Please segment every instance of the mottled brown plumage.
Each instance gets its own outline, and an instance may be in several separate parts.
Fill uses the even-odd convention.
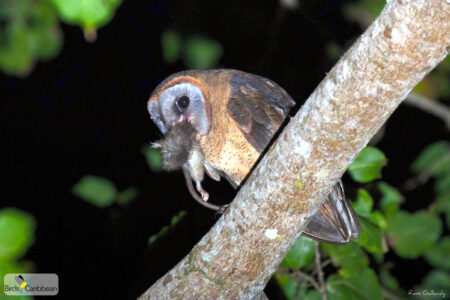
[[[199,145],[204,169],[211,178],[219,180],[222,175],[235,187],[239,186],[248,174],[277,131],[295,102],[278,84],[266,78],[236,70],[223,69],[200,71],[196,70],[177,73],[169,77],[158,85],[148,101],[148,109],[153,120],[163,134],[170,137],[174,133],[173,129],[184,123],[190,123],[197,133],[182,137],[188,145]],[[349,241],[351,236],[355,237],[359,236],[359,224],[355,213],[345,200],[342,185],[338,184],[318,212],[312,219],[310,228],[305,231],[306,235],[319,240],[339,243]],[[193,171],[192,164],[183,164],[182,167],[189,172],[191,177],[197,184],[197,190],[204,196],[200,182],[204,178]],[[180,138],[172,136],[168,140],[177,140]],[[175,153],[184,147],[177,147]]]

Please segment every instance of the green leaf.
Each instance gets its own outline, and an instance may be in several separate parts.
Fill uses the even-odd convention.
[[[365,147],[361,152],[355,160],[353,161],[348,170],[351,176],[356,182],[365,183],[369,182],[376,179],[381,178],[381,170],[384,165],[386,165],[386,158],[382,152],[376,148],[372,147]]]
[[[441,141],[432,144],[427,147],[421,152],[417,158],[413,163],[411,167],[412,170],[417,173],[421,172],[425,170],[430,170],[434,167],[436,167],[444,162],[442,159],[449,160],[450,148],[450,144],[446,141]]]
[[[435,211],[438,213],[444,213],[445,215],[446,224],[448,229],[450,229],[450,193],[447,193],[443,195],[438,195],[437,199],[435,201]]]
[[[28,16],[30,23],[27,28],[29,30],[30,48],[33,55],[41,60],[46,61],[55,57],[60,51],[62,47],[62,33],[59,26],[59,21],[55,10],[49,3],[48,1],[39,1],[31,12],[33,14]]]
[[[223,51],[221,44],[216,41],[212,40],[200,35],[195,35],[187,38],[185,45],[183,56],[186,66],[191,69],[208,69],[213,68],[217,64],[219,60],[222,55]]]
[[[171,222],[171,227],[172,227],[178,224],[186,215],[187,214],[186,211],[182,210],[184,211],[180,211],[176,216],[172,217]]]
[[[159,233],[158,235],[161,236],[165,234],[169,231],[170,227],[166,225],[167,226],[162,227],[162,228]]]
[[[369,214],[368,218],[370,221],[372,223],[379,227],[380,229],[385,230],[386,230],[387,226],[387,222],[385,218],[380,211],[376,210]]]
[[[157,173],[161,171],[162,165],[162,158],[161,153],[159,150],[149,147],[144,147],[142,151],[143,154],[145,155],[146,159],[148,165],[152,171]]]
[[[322,300],[322,297],[319,291],[315,290],[309,290],[305,296],[306,297],[300,298],[299,296],[299,299],[308,300]]]
[[[435,183],[435,189],[437,194],[440,195],[450,194],[450,172],[449,172],[445,174],[444,174],[437,179]]]
[[[402,200],[402,196],[398,190],[384,182],[378,182],[377,187],[382,194],[382,198],[380,202],[380,204],[381,208],[385,215],[388,220],[394,216],[397,212],[399,208],[401,200]]]
[[[18,24],[9,30],[9,34],[8,41],[5,45],[0,48],[0,65],[5,73],[11,75],[15,75],[24,77],[28,75],[34,65],[34,59],[30,47],[29,37],[29,33],[22,24]]]
[[[327,57],[331,60],[335,62],[343,55],[344,49],[334,42],[329,42],[326,47],[326,51]]]
[[[368,26],[381,12],[387,1],[381,0],[361,0],[353,3],[348,3],[343,6],[344,17],[349,20],[353,22],[359,22],[360,26],[364,28]]]
[[[429,248],[425,255],[426,260],[432,265],[437,268],[445,269],[450,271],[450,237],[446,236],[434,246]]]
[[[322,249],[324,250],[325,254],[329,255],[334,266],[342,268],[340,272],[342,275],[349,276],[353,276],[359,273],[369,265],[369,262],[367,257],[363,250],[354,242],[350,242],[350,243],[343,245],[321,244]]]
[[[297,269],[305,265],[314,258],[314,241],[308,238],[303,236],[299,236],[281,263],[285,266],[292,269]]]
[[[367,191],[363,189],[359,189],[356,201],[353,205],[354,208],[358,215],[363,216],[365,217],[369,215],[372,210],[373,206],[373,200],[371,196]]]
[[[299,284],[293,276],[288,274],[280,274],[280,272],[276,272],[274,276],[278,284],[283,292],[286,299],[291,300],[297,299],[300,300],[322,300],[320,293],[314,290],[308,289],[309,283],[303,282]]]
[[[449,176],[450,172],[450,152],[446,154],[446,156],[441,157],[441,159],[437,162],[435,164],[432,168],[431,170],[432,174],[435,178],[438,178],[442,176]]]
[[[383,253],[387,251],[386,247],[383,245],[382,234],[381,230],[370,223],[361,217],[360,221],[361,225],[361,233],[360,238],[355,241],[370,253]]]
[[[448,212],[447,211],[445,218],[448,231],[449,229],[450,231],[450,213]]]
[[[390,274],[390,273],[386,268],[382,268],[380,272],[380,277],[381,281],[385,287],[392,291],[401,291],[400,287],[396,278]]]
[[[154,243],[160,238],[164,235],[166,234],[182,220],[186,215],[187,214],[186,211],[180,211],[178,214],[173,217],[172,218],[169,226],[165,225],[167,226],[162,227],[160,231],[158,233],[151,236],[150,237],[148,241],[149,244],[153,244]]]
[[[22,77],[27,76],[34,66],[37,60],[47,60],[53,58],[60,51],[62,42],[62,36],[56,13],[47,1],[38,1],[23,0],[19,1],[0,1],[0,19],[5,20],[5,25],[0,28],[0,67],[5,74]]]
[[[159,235],[157,234],[155,234],[151,236],[150,237],[148,241],[149,244],[152,244],[156,242],[156,241],[159,237]]]
[[[286,298],[290,300],[294,299],[298,284],[292,277],[291,275],[282,275],[277,272],[276,274],[275,272],[275,278],[277,282],[284,294]]]
[[[138,193],[138,189],[134,187],[131,187],[119,193],[117,197],[116,202],[121,205],[124,205],[129,203],[137,197]]]
[[[435,206],[436,212],[441,213],[449,213],[450,211],[450,193],[449,193],[437,197],[437,198],[435,201]]]
[[[450,276],[447,271],[437,270],[433,270],[424,278],[418,291],[425,291],[439,293],[439,295],[433,296],[429,294],[423,296],[427,296],[421,299],[443,299],[450,294]]]
[[[161,42],[162,48],[163,58],[166,63],[173,64],[178,58],[180,54],[181,50],[182,42],[180,34],[177,31],[173,30],[167,30],[162,34],[161,38]]]
[[[446,224],[448,229],[450,229],[450,193],[447,193],[443,195],[438,195],[437,199],[435,201],[435,211],[438,213],[444,213],[445,215]]]
[[[310,291],[309,287],[311,284],[306,282],[297,283],[297,285],[298,287],[296,293],[297,293],[297,297],[292,297],[291,299],[296,299],[301,300],[306,299],[308,294],[311,290]],[[295,296],[295,294],[293,295]]]
[[[374,260],[378,265],[383,263],[384,262],[384,258],[383,254],[379,253],[372,253],[372,255],[374,259]]]
[[[387,232],[389,241],[398,255],[405,258],[417,258],[431,248],[437,241],[442,231],[442,223],[438,216],[421,211],[413,214],[403,211],[398,211],[391,221],[389,222]]]
[[[72,188],[72,192],[77,196],[86,201],[96,206],[101,207],[106,207],[110,205],[114,202],[117,191],[115,185],[109,180],[105,178],[89,175],[81,178],[81,180]]]
[[[449,229],[450,231],[450,213],[448,212],[447,211],[445,218],[448,231]]]
[[[35,238],[35,222],[33,217],[27,213],[14,208],[5,208],[0,211],[0,260],[5,259],[16,259],[22,257],[33,243]]]
[[[96,29],[104,25],[110,21],[114,15],[116,9],[121,4],[122,0],[52,0],[56,7],[60,17],[64,21],[70,24],[81,26],[85,31],[90,31],[95,32]]]
[[[365,268],[362,272],[352,277],[345,277],[334,275],[329,276],[326,287],[328,299],[333,300],[361,299],[374,300],[383,299],[382,291],[375,272],[369,268]]]
[[[362,6],[374,16],[378,16],[381,12],[386,4],[386,1],[382,0],[363,0],[362,2]]]

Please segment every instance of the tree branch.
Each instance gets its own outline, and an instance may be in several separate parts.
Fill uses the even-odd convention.
[[[319,242],[315,241],[314,240],[315,252],[315,261],[316,269],[320,287],[319,291],[321,295],[323,300],[327,300],[326,289],[325,283],[324,280],[324,276],[321,264],[321,259],[320,255]]]
[[[446,0],[393,0],[388,2],[380,16],[352,46],[326,77],[287,126],[243,186],[228,210],[185,258],[144,293],[140,299],[244,298],[248,299],[259,296],[278,265],[331,189],[351,162],[417,83],[446,56],[450,48],[449,31],[450,9]]]

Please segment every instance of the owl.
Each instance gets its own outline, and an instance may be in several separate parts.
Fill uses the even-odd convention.
[[[153,121],[164,136],[161,141],[154,143],[154,147],[160,148],[163,159],[163,169],[170,171],[179,169],[183,170],[191,193],[195,199],[209,208],[218,209],[219,207],[208,202],[209,195],[202,186],[205,173],[218,182],[222,176],[236,189],[249,174],[263,151],[267,147],[295,103],[285,90],[269,79],[242,71],[229,69],[218,70],[193,70],[176,73],[163,80],[154,90],[148,102],[147,108]],[[360,226],[358,218],[351,205],[346,201],[342,184],[339,180],[318,210],[312,217],[303,234],[316,240],[331,243],[347,243],[352,238],[358,238],[360,234]],[[195,193],[191,181],[195,181],[195,188],[200,197]]]

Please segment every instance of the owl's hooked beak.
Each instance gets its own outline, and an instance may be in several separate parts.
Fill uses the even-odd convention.
[[[193,122],[195,119],[195,117],[193,116],[187,116],[183,114],[179,116],[179,117],[176,121],[169,124],[168,128],[169,128],[173,127],[184,122],[188,123],[194,126]],[[196,138],[198,140],[199,140],[201,136],[199,133]]]
[[[192,124],[192,119],[189,117],[187,117],[183,114],[181,114],[178,118],[167,126],[169,128],[171,128],[177,125],[185,122],[186,123]]]
[[[179,118],[172,124],[170,125],[173,126],[177,124],[179,124],[185,121],[186,119],[186,118],[182,113]]]

